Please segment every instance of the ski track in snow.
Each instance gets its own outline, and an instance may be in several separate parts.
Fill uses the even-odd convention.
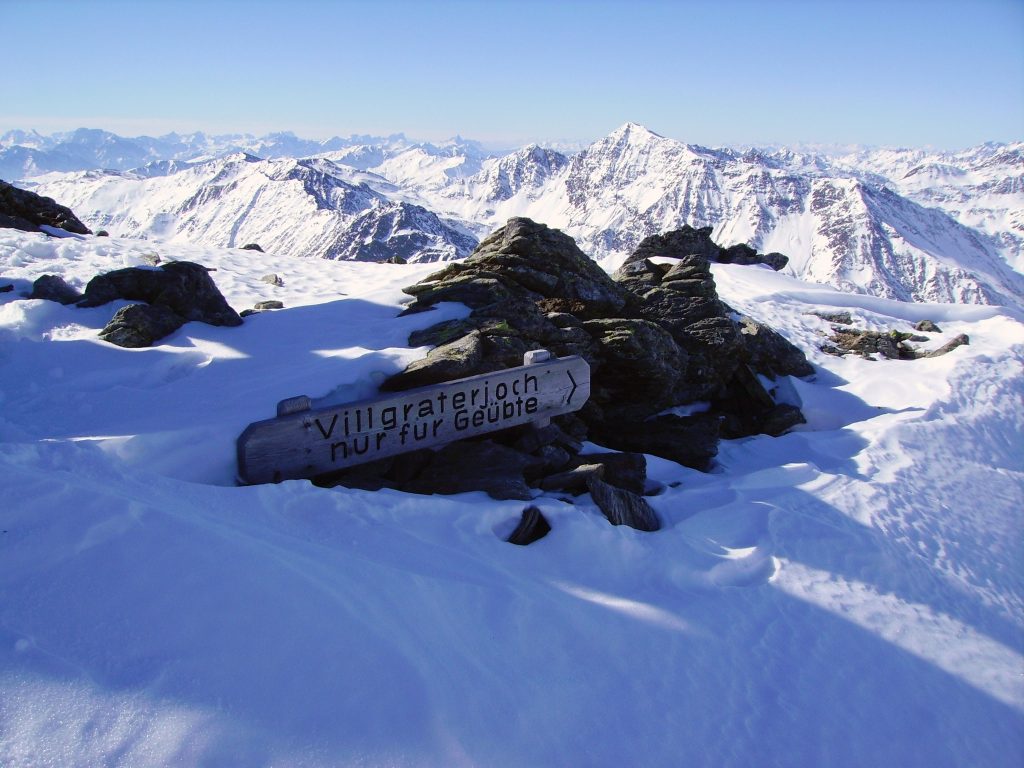
[[[402,288],[433,271],[427,266],[319,262],[250,252],[87,237],[58,240],[0,229],[0,284],[14,283],[15,293],[0,294],[0,462],[6,502],[0,510],[0,762],[6,766],[180,765],[397,766],[1018,766],[1024,757],[1024,323],[999,307],[906,304],[841,293],[758,268],[715,266],[715,277],[725,301],[800,343],[819,369],[815,379],[779,384],[801,402],[809,423],[786,435],[724,442],[714,471],[704,474],[649,456],[649,476],[666,490],[650,499],[666,526],[655,535],[610,526],[585,496],[574,507],[547,495],[536,500],[554,529],[541,541],[523,549],[503,543],[524,506],[474,493],[444,498],[317,488],[303,481],[234,488],[234,440],[247,423],[271,416],[278,399],[305,393],[324,403],[357,399],[425,351],[405,347],[408,332],[466,312],[458,304],[397,320]],[[190,323],[151,350],[122,350],[95,339],[116,305],[84,310],[18,298],[41,273],[60,274],[80,287],[95,273],[145,262],[152,252],[218,267],[212,276],[237,310],[274,297],[287,306],[228,330]],[[848,308],[860,327],[905,329],[925,317],[944,327],[925,348],[967,332],[972,344],[941,358],[908,362],[829,358],[815,350],[829,324],[807,311]],[[259,280],[271,271],[285,279],[278,289]]]

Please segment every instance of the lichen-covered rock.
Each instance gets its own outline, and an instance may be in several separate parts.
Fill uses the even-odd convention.
[[[133,304],[121,308],[98,335],[103,340],[127,348],[139,348],[151,346],[156,341],[163,338],[184,325],[185,321],[181,316],[166,307],[155,305]]]
[[[80,221],[70,209],[55,202],[52,198],[44,197],[29,191],[17,188],[0,179],[0,227],[33,232],[42,231],[43,226],[53,227],[77,234],[91,234],[90,230]]]
[[[431,350],[426,357],[413,363],[402,372],[385,381],[381,388],[385,391],[399,391],[421,386],[425,386],[468,376],[478,372],[483,353],[481,335],[479,331],[473,331],[467,335]]]

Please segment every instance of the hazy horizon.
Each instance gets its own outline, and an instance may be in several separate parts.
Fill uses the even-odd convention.
[[[0,132],[15,128],[51,133],[88,125],[125,135],[203,132],[264,134],[286,130],[313,139],[352,134],[385,135],[398,131],[427,142],[461,134],[493,147],[521,146],[532,141],[588,143],[630,120],[681,141],[708,146],[816,144],[953,148],[1024,139],[1024,4],[1016,0],[861,2],[785,0],[769,4],[740,0],[541,2],[370,2],[163,2],[5,0],[4,13],[9,61],[32,63],[7,82]]]

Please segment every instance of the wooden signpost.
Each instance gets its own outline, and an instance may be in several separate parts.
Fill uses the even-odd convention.
[[[550,417],[579,410],[590,395],[590,369],[586,361],[578,356],[550,359],[543,350],[527,353],[522,366],[366,400],[313,410],[308,397],[291,398],[278,404],[278,418],[252,423],[237,440],[239,479],[246,485],[310,477],[386,457],[531,422],[545,423]]]

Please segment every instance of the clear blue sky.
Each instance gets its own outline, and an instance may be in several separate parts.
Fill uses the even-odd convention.
[[[1024,140],[1024,0],[919,1],[829,0],[565,2],[477,0],[473,2],[338,2],[96,1],[0,0],[0,33],[7,73],[0,91],[0,131],[15,127],[49,132],[87,125],[129,135],[192,131],[263,133],[287,129],[306,137],[403,132],[413,138],[435,140],[458,134],[493,144],[518,144],[535,139],[593,140],[632,120],[673,138],[706,145],[805,142],[960,147],[991,140]]]

